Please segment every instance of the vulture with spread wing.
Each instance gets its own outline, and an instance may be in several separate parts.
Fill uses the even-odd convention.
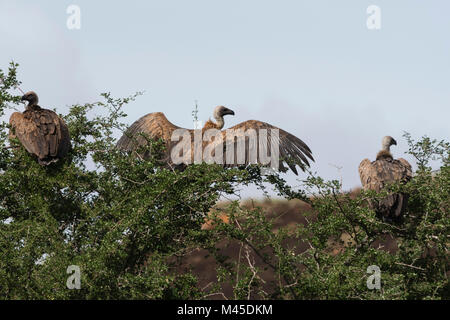
[[[224,126],[224,115],[234,115],[234,111],[223,106],[219,106],[214,109],[213,117],[215,121],[208,120],[200,132],[205,133],[210,129],[217,130],[222,139],[202,138],[201,147],[204,153],[209,152],[213,155],[217,149],[213,148],[220,143],[223,150],[222,164],[227,167],[242,166],[259,163],[266,164],[261,161],[260,157],[262,150],[267,154],[272,154],[272,146],[278,147],[278,168],[286,170],[285,163],[297,175],[296,164],[303,170],[309,165],[308,159],[314,161],[310,148],[301,140],[290,133],[264,122],[253,120],[248,120],[226,130],[221,130]],[[155,140],[162,139],[166,146],[166,152],[163,160],[172,166],[171,151],[178,144],[178,140],[173,141],[173,135],[176,130],[181,128],[169,122],[163,113],[157,112],[145,115],[133,123],[119,140],[116,146],[121,150],[134,152],[141,146],[147,143],[146,136]],[[263,145],[253,142],[251,132],[255,132],[261,140],[262,136],[268,141],[266,150],[261,149]],[[194,142],[195,130],[186,130],[191,138],[190,148],[191,160],[194,156]],[[268,133],[264,136],[260,135],[261,129]],[[150,154],[140,154],[145,160]],[[255,149],[258,156],[254,157]]]
[[[41,108],[38,104],[38,95],[31,91],[24,94],[22,98],[23,101],[29,101],[24,112],[16,112],[11,115],[10,120],[11,129],[9,134],[10,138],[17,138],[29,153],[36,157],[40,165],[46,166],[57,161],[66,156],[71,146],[69,132],[68,128],[64,121],[53,111]]]
[[[401,182],[406,182],[410,180],[412,176],[412,169],[408,161],[402,158],[395,160],[390,152],[390,146],[398,144],[391,136],[385,136],[382,141],[382,149],[377,155],[376,160],[371,162],[369,159],[364,159],[359,166],[359,172],[362,185],[364,189],[380,192],[384,187],[390,183]],[[373,201],[369,202],[371,208],[375,210],[378,216],[382,219],[388,221],[399,221],[406,207],[408,195],[404,193],[393,193],[376,203]]]

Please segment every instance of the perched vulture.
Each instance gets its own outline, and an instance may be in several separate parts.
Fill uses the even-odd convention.
[[[39,164],[45,166],[55,162],[64,157],[65,157],[71,147],[69,132],[67,126],[63,120],[53,111],[41,108],[38,104],[38,95],[31,91],[26,93],[22,97],[22,101],[29,101],[24,113],[16,112],[11,115],[10,120],[11,129],[9,134],[10,138],[17,138],[29,153],[36,157]]]
[[[359,172],[362,185],[365,190],[373,190],[379,192],[389,183],[402,182],[406,182],[410,180],[412,176],[412,169],[410,164],[403,158],[398,159],[394,159],[390,151],[390,146],[398,144],[391,136],[385,136],[382,141],[382,149],[378,152],[375,162],[365,158],[359,165]],[[378,217],[386,221],[399,221],[406,207],[408,199],[408,195],[404,193],[394,193],[387,196],[378,203],[370,202],[371,208],[375,210]]]
[[[234,111],[223,106],[219,106],[214,109],[213,117],[215,121],[208,120],[202,129],[201,151],[205,153],[212,151],[210,155],[215,156],[215,147],[220,143],[220,148],[223,148],[223,153],[218,157],[223,157],[221,162],[216,162],[228,167],[253,164],[257,163],[267,165],[267,162],[262,162],[260,157],[263,151],[266,156],[272,155],[272,145],[276,147],[278,143],[278,152],[273,153],[278,155],[276,162],[280,169],[286,169],[284,162],[297,175],[296,164],[303,170],[309,165],[308,158],[314,162],[310,149],[302,140],[283,130],[264,122],[253,120],[248,120],[226,130],[221,130],[224,126],[224,115],[234,115]],[[158,112],[145,115],[132,124],[116,144],[118,148],[125,151],[135,151],[139,147],[147,143],[142,133],[153,139],[163,139],[166,146],[166,153],[163,160],[169,165],[173,164],[171,153],[172,149],[178,144],[179,140],[172,137],[176,129],[183,129],[169,122],[163,113]],[[201,131],[185,129],[191,138],[189,146],[192,160],[197,149],[194,141],[196,132]],[[217,136],[205,137],[208,129],[212,129],[223,138],[215,140]],[[260,140],[266,139],[267,143],[262,146],[253,139],[252,132],[257,134]],[[149,154],[140,154],[145,159]],[[260,135],[262,131],[266,132],[266,136]],[[257,154],[255,159],[255,149]]]

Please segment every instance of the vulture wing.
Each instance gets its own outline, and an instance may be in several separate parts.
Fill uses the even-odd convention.
[[[117,148],[126,151],[135,151],[140,146],[147,144],[147,140],[141,134],[149,135],[148,137],[156,140],[158,139],[162,139],[167,143],[166,156],[166,161],[169,161],[170,151],[172,147],[176,142],[171,142],[172,133],[177,129],[183,129],[168,121],[164,114],[161,112],[157,112],[153,113],[150,113],[142,117],[133,123],[126,131],[117,143]],[[147,158],[151,155],[143,153],[142,157]]]
[[[404,173],[403,174],[404,178],[402,178],[406,181],[409,181],[412,177],[413,176],[412,171],[412,167],[410,163],[405,159],[401,158],[400,158],[396,160],[402,165],[403,165],[404,169]]]
[[[287,132],[277,127],[261,121],[253,120],[248,120],[230,128],[222,131],[224,144],[224,147],[231,146],[234,148],[233,155],[235,160],[230,163],[226,159],[226,148],[224,152],[225,163],[229,166],[247,165],[251,164],[252,160],[250,142],[250,138],[247,133],[254,129],[260,139],[260,129],[266,129],[267,135],[267,143],[262,145],[267,146],[267,150],[260,149],[261,146],[259,142],[256,145],[258,158],[256,162],[261,163],[259,158],[262,152],[269,156],[271,153],[271,142],[279,145],[279,157],[280,155],[279,166],[281,169],[285,169],[284,164],[287,164],[292,171],[297,175],[296,164],[303,170],[309,165],[308,158],[313,161],[312,153],[310,149],[302,140]],[[245,159],[238,160],[239,156],[237,151],[239,146],[239,139],[245,142]],[[273,129],[278,130],[278,138],[271,133]]]
[[[381,191],[384,187],[390,183],[401,181],[402,182],[406,182],[410,180],[412,176],[412,169],[410,164],[404,159],[394,160],[389,158],[387,159],[382,159],[371,162],[370,160],[365,159],[360,163],[359,168],[360,179],[364,189],[368,190]],[[406,206],[408,195],[401,193],[395,193],[389,195],[380,201],[378,204],[370,203],[371,207],[375,209],[382,217],[397,218],[402,214]]]
[[[382,190],[387,184],[399,181],[407,182],[412,176],[412,169],[410,164],[404,159],[392,160],[394,159],[384,159],[371,162],[367,159],[365,159],[360,163],[359,172],[362,185],[366,189],[374,190],[378,192]]]
[[[22,113],[16,112],[11,115],[10,120],[11,127],[10,136],[12,138],[17,137],[28,152],[36,156],[40,164],[45,165],[56,162],[67,154],[71,146],[69,131],[64,121],[53,111],[45,109],[38,109],[36,110],[28,110]]]
[[[213,139],[211,142],[202,141],[203,153],[207,152],[214,151],[216,145],[223,142],[224,153],[223,164],[227,166],[249,165],[252,159],[250,155],[250,138],[245,133],[252,129],[257,133],[262,129],[267,129],[267,140],[272,141],[279,144],[280,164],[280,168],[284,168],[283,163],[287,164],[296,175],[297,173],[296,164],[304,170],[305,166],[309,166],[308,158],[314,161],[310,149],[302,140],[283,130],[269,124],[259,121],[249,120],[226,130],[221,131],[223,137],[222,141]],[[148,114],[142,117],[132,124],[117,143],[117,147],[122,150],[129,151],[135,151],[139,146],[147,144],[145,138],[139,134],[143,133],[154,139],[163,139],[166,143],[167,148],[165,161],[170,163],[170,152],[172,148],[179,141],[171,142],[172,133],[177,129],[182,129],[168,121],[162,112]],[[237,150],[239,138],[245,141],[244,157],[243,161],[236,161],[239,157]],[[226,151],[229,146],[234,147],[234,161],[227,161],[226,156]],[[271,144],[267,143],[268,150],[258,150],[260,146],[257,142],[258,156],[261,152],[266,152],[266,155],[270,155]],[[276,136],[271,136],[271,129],[279,129],[278,141]],[[189,130],[192,140],[194,137],[193,130]],[[191,160],[193,161],[194,152],[191,152]],[[149,154],[145,154],[141,157],[148,158]],[[231,130],[235,135],[229,134]]]

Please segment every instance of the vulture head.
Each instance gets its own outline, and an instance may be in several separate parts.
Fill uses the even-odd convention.
[[[391,153],[390,152],[390,146],[393,145],[397,145],[397,143],[395,139],[390,136],[385,136],[382,141],[382,148],[378,153],[376,159],[376,160],[387,159],[393,159],[393,157]]]
[[[382,150],[390,151],[390,146],[393,145],[397,145],[397,143],[395,139],[393,137],[389,136],[385,136],[382,141]]]
[[[217,127],[220,129],[222,129],[224,125],[224,121],[223,117],[226,115],[235,115],[234,111],[223,106],[217,106],[214,110],[213,116],[217,123]]]
[[[235,115],[234,111],[223,106],[218,106],[214,109],[214,113],[213,114],[215,119],[218,120],[219,118],[223,118],[223,116],[228,115]]]
[[[33,91],[29,91],[22,96],[21,100],[24,101],[28,101],[28,107],[31,107],[37,105],[38,101],[39,101],[38,98],[37,94]]]

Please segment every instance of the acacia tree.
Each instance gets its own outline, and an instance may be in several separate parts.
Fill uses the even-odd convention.
[[[224,170],[218,166],[202,165],[191,166],[182,172],[166,169],[158,160],[163,147],[160,141],[151,142],[142,149],[148,149],[154,157],[145,161],[137,157],[121,152],[115,148],[114,129],[124,129],[119,119],[124,116],[122,106],[134,100],[140,93],[124,99],[114,99],[108,94],[102,94],[103,101],[82,105],[73,105],[64,117],[69,129],[73,146],[67,160],[48,167],[42,167],[22,148],[17,140],[7,143],[8,125],[3,122],[1,128],[0,223],[0,295],[7,298],[103,298],[194,298],[202,296],[191,274],[176,274],[169,269],[168,258],[192,246],[208,241],[200,228],[210,207],[215,204],[221,195],[233,193],[238,184],[256,182],[262,178],[253,171]],[[0,114],[4,115],[4,110],[19,104],[20,97],[14,95],[14,88],[20,84],[16,78],[16,64],[11,64],[7,74],[1,73],[2,80]],[[67,290],[67,268],[72,265],[80,267],[82,288],[78,290]],[[94,112],[105,115],[87,116]]]
[[[449,170],[449,143],[424,138],[416,144],[409,135],[405,136],[420,166],[416,176],[406,185],[391,185],[384,193],[402,191],[412,194],[403,225],[392,225],[379,221],[366,205],[366,200],[380,198],[384,195],[365,191],[355,197],[341,191],[339,181],[326,181],[310,173],[300,190],[293,190],[278,174],[262,176],[258,167],[228,169],[217,165],[190,165],[182,172],[166,168],[158,159],[164,147],[161,141],[151,141],[139,151],[149,151],[154,157],[144,160],[116,149],[114,133],[125,128],[120,119],[125,116],[122,108],[141,94],[122,99],[113,99],[109,93],[102,95],[102,101],[83,105],[73,105],[64,117],[71,133],[72,149],[67,159],[48,167],[42,167],[15,141],[8,141],[8,125],[4,121],[0,126],[0,296],[9,299],[202,299],[217,294],[221,297],[227,297],[222,288],[229,286],[232,291],[227,298],[248,299],[431,299],[448,298]],[[260,207],[247,208],[236,201],[214,212],[226,214],[230,221],[224,224],[215,213],[210,218],[217,224],[213,230],[202,230],[201,225],[221,196],[235,194],[240,185],[256,184],[262,191],[267,183],[287,199],[299,199],[311,205],[311,212],[304,212],[308,223],[274,230],[273,222]],[[177,265],[194,248],[205,248],[216,259],[215,270],[217,281],[206,289],[199,286],[199,277],[189,270],[181,272]],[[16,77],[17,64],[12,63],[6,73],[0,70],[0,116],[8,109],[19,105],[20,98],[14,94],[19,82]],[[367,266],[377,265],[382,273],[380,290],[367,289]],[[78,266],[81,277],[81,288],[72,290],[67,288],[68,266]],[[238,257],[223,256],[217,246],[220,241],[237,243],[241,250]],[[374,244],[386,234],[396,238],[398,248],[395,253],[382,250]],[[434,157],[442,162],[439,173],[432,173],[427,162]],[[264,279],[266,269],[276,275],[274,282]],[[294,245],[288,244],[287,239],[295,239]],[[255,264],[255,258],[262,262],[261,266]]]

